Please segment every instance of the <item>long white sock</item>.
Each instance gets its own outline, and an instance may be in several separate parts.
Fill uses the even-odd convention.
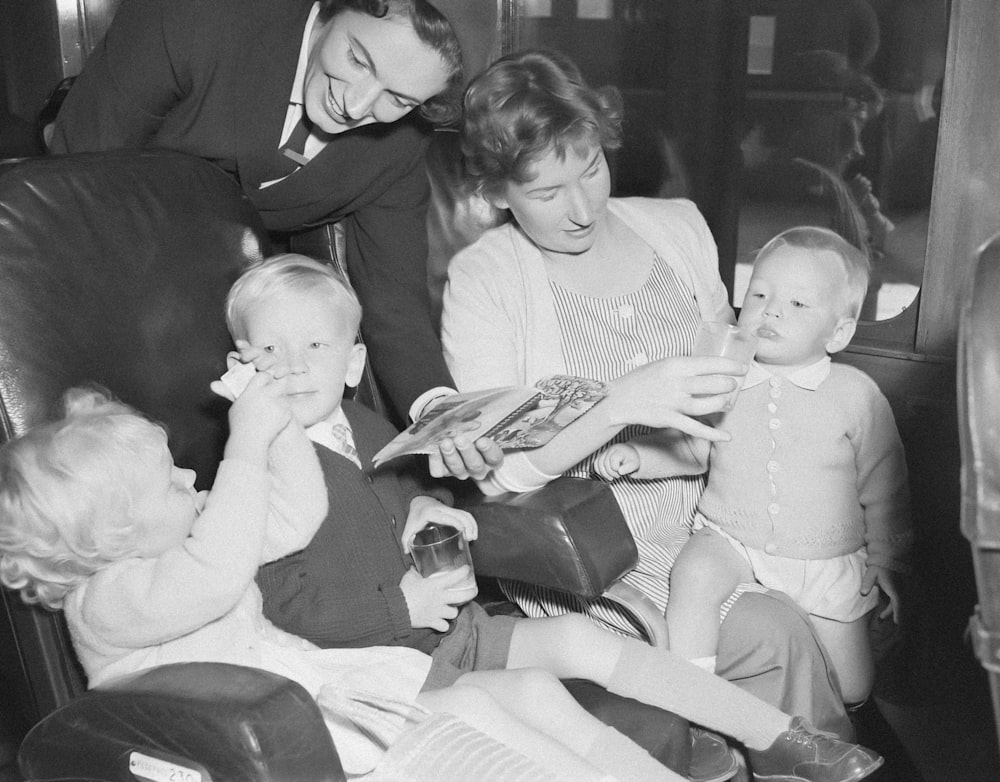
[[[788,729],[791,720],[790,716],[717,676],[709,673],[677,655],[633,640],[626,640],[607,687],[609,691],[669,710],[693,722],[736,738],[750,748],[760,750],[768,748],[779,735]]]

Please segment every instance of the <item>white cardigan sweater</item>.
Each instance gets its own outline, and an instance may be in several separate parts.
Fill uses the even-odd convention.
[[[487,231],[479,240],[458,253],[450,263],[443,303],[442,340],[446,361],[460,392],[516,385],[531,385],[547,375],[566,373],[559,325],[542,253],[513,222]],[[691,201],[680,199],[610,199],[607,209],[640,236],[693,292],[703,320],[734,320],[726,290],[719,275],[717,248],[703,217]],[[482,487],[485,492],[523,491],[542,485],[556,476],[524,474],[523,454],[512,454]]]

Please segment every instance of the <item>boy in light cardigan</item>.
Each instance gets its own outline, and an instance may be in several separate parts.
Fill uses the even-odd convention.
[[[617,445],[604,455],[597,472],[610,479],[626,473],[638,478],[708,471],[708,485],[699,503],[695,534],[686,544],[672,570],[667,615],[671,650],[709,669],[713,668],[720,608],[740,584],[756,582],[786,592],[808,612],[831,655],[846,703],[861,703],[867,698],[873,684],[874,668],[866,623],[882,589],[889,601],[881,616],[899,617],[898,574],[904,572],[911,540],[906,465],[902,446],[890,406],[872,379],[852,366],[831,363],[830,355],[846,348],[854,334],[870,271],[867,256],[835,233],[823,228],[800,227],[781,232],[759,251],[738,322],[758,338],[757,353],[732,410],[720,422],[733,438],[725,442],[684,439],[681,448],[653,438]]]

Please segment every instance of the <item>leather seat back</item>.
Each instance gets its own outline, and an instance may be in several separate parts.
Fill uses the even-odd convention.
[[[957,388],[962,474],[961,528],[971,544],[979,603],[970,623],[970,634],[974,652],[989,675],[997,733],[1000,739],[1000,389],[1000,319],[997,315],[997,302],[1000,295],[1000,233],[979,249],[973,269],[966,283],[960,311]]]
[[[209,382],[225,371],[225,354],[231,347],[222,312],[225,294],[242,267],[267,253],[267,237],[250,202],[235,183],[210,163],[174,152],[116,153],[32,159],[0,169],[0,442],[19,435],[52,415],[64,389],[83,383],[97,383],[167,427],[176,463],[197,470],[200,489],[210,486],[225,442],[227,404],[209,391]],[[23,605],[17,595],[4,590],[0,618],[0,668],[5,674],[3,706],[20,732],[85,688],[83,678],[73,656],[61,615]]]

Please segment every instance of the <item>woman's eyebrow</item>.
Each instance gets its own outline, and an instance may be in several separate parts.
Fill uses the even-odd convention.
[[[556,190],[562,185],[557,184],[553,185],[542,186],[525,191],[529,195],[541,193],[548,191]]]
[[[351,45],[357,49],[374,77],[378,79],[378,72],[377,65],[366,47],[352,34],[349,38]],[[385,91],[402,100],[413,103],[415,105],[419,105],[420,101],[414,97],[392,90],[386,89]]]

